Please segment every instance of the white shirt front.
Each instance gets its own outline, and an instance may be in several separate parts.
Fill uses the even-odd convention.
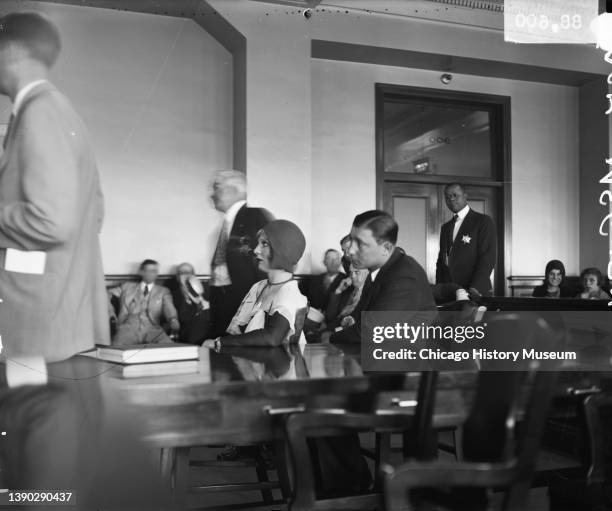
[[[373,283],[380,270],[380,268],[377,268],[377,269],[373,271],[370,274],[371,280]]]
[[[453,230],[453,241],[454,241],[459,231],[461,225],[463,221],[468,213],[470,209],[469,205],[466,205],[466,206],[456,213],[458,217],[456,221],[455,222]]]
[[[143,294],[146,287],[148,289],[147,294],[150,294],[152,290],[154,284],[152,283],[147,284],[143,282],[142,281],[140,288],[141,286],[141,292],[142,290]]]
[[[223,286],[227,286],[232,284],[227,264],[221,264],[212,268],[210,285],[217,287]],[[246,204],[246,200],[239,200],[227,209],[224,215],[224,218],[219,231],[223,229],[227,232],[228,239],[231,232],[235,218],[239,210]]]
[[[227,230],[228,236],[231,231],[236,216],[239,210],[246,204],[247,200],[240,200],[235,203],[225,212],[224,219],[222,227],[223,227]]]
[[[16,95],[13,103],[12,114],[16,116],[27,94],[35,87],[40,84],[47,82],[48,81],[44,79],[39,79],[41,80],[36,80],[29,83],[20,89]]]

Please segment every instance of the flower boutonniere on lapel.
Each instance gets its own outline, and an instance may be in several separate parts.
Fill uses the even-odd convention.
[[[468,235],[463,235],[462,240],[461,239],[462,243],[463,243],[467,245],[471,243],[471,239],[473,239]]]

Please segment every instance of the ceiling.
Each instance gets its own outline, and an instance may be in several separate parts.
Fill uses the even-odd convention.
[[[414,6],[414,0],[397,0],[386,2],[379,0],[345,0],[342,4],[346,7],[352,7],[356,9],[363,9],[375,11],[379,9],[381,4],[385,3],[385,12],[391,15],[395,14],[404,15],[408,9]],[[443,4],[455,7],[459,7],[483,10],[491,12],[503,12],[504,4],[504,0],[425,0],[433,4]],[[251,0],[260,2],[302,8],[314,8],[323,3],[327,5],[337,3],[331,0]]]
[[[251,0],[265,3],[282,5],[287,6],[296,7],[304,9],[317,7],[321,2],[323,0]]]

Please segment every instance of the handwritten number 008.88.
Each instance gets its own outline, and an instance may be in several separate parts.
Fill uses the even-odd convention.
[[[582,28],[582,17],[578,14],[571,15],[567,14],[561,15],[559,24],[552,23],[548,16],[542,14],[538,16],[532,13],[527,15],[521,12],[520,12],[515,15],[515,26],[519,28],[537,28],[545,30],[553,26],[566,30],[572,28],[570,29],[578,30]]]

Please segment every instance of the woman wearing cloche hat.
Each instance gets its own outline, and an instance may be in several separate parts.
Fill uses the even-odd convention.
[[[258,244],[254,252],[258,262],[259,269],[268,274],[266,279],[255,283],[245,297],[226,331],[228,335],[204,341],[204,346],[218,350],[223,346],[277,346],[287,343],[295,332],[294,327],[298,313],[307,306],[307,300],[299,290],[293,274],[295,267],[305,250],[305,238],[298,226],[287,220],[275,220],[263,227],[258,234]]]

